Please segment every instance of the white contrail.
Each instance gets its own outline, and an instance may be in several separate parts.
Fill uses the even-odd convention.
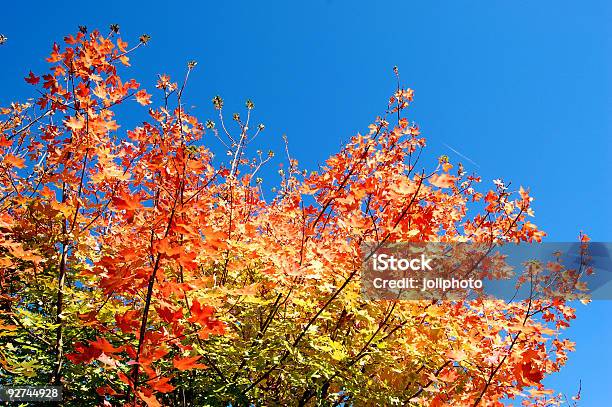
[[[458,151],[447,144],[443,142],[442,144],[448,148],[461,157],[465,159],[476,166],[480,168],[480,165],[468,157],[464,155]]]

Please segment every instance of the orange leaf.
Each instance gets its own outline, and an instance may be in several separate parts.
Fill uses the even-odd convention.
[[[182,371],[191,369],[195,369],[199,368],[204,370],[207,366],[203,364],[198,364],[197,362],[202,356],[194,356],[192,357],[187,357],[183,358],[175,357],[173,360],[173,366],[177,369]]]
[[[196,300],[194,300],[190,310],[192,315],[189,319],[190,322],[198,322],[204,325],[208,322],[209,318],[213,316],[215,309],[209,306],[203,306]]]
[[[430,179],[429,182],[433,185],[440,188],[448,188],[452,187],[456,178],[446,173],[444,173],[440,175],[436,174],[433,174]]]
[[[130,58],[125,55],[123,55],[119,57],[119,59],[122,63],[122,64],[126,66],[130,66],[129,59]]]
[[[127,50],[127,46],[128,46],[127,42],[124,41],[120,38],[118,38],[117,41],[117,45],[120,51],[125,53]]]
[[[146,403],[148,407],[162,407],[162,406],[154,395],[146,395],[146,394],[142,392],[138,392],[138,396]]]
[[[175,388],[173,385],[169,383],[170,379],[171,378],[164,377],[151,384],[152,389],[158,391],[162,393],[168,393],[174,390]]]
[[[451,350],[446,353],[446,357],[457,362],[459,362],[465,360],[467,356],[462,350]]]
[[[25,167],[25,160],[12,154],[8,154],[6,155],[5,155],[3,160],[2,162],[9,164],[12,166],[16,167],[21,169]]]
[[[72,116],[66,121],[64,121],[64,124],[70,129],[74,131],[82,129],[85,125],[85,124],[83,119],[79,117],[79,118]]]
[[[124,209],[130,211],[144,207],[140,202],[140,198],[136,195],[129,195],[123,192],[122,192],[120,197],[112,197],[112,201],[116,208],[121,210]]]
[[[152,103],[150,99],[152,95],[148,94],[145,90],[140,90],[135,94],[136,100],[139,104],[143,105],[148,105]]]

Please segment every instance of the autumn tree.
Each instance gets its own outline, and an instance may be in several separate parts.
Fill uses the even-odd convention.
[[[363,134],[356,135],[317,171],[302,171],[286,145],[286,163],[274,196],[264,197],[261,175],[272,155],[247,149],[265,126],[253,124],[253,102],[247,101],[244,112],[227,118],[222,97],[212,98],[218,118],[201,122],[185,109],[184,91],[197,63],[189,62],[185,76],[178,84],[166,75],[159,75],[155,92],[148,93],[134,80],[119,76],[130,64],[130,54],[150,40],[145,34],[131,49],[113,25],[107,34],[82,28],[51,48],[49,71],[41,76],[31,72],[24,78],[35,89],[35,101],[2,107],[0,179],[0,384],[63,384],[65,405],[343,405],[502,405],[502,400],[519,398],[530,404],[557,404],[561,399],[541,384],[544,377],[560,369],[573,345],[559,335],[575,314],[563,298],[533,295],[524,300],[414,301],[366,300],[360,293],[360,265],[372,253],[363,253],[362,243],[421,242],[473,242],[486,245],[540,241],[545,234],[528,220],[532,198],[524,188],[514,191],[502,183],[479,193],[479,178],[442,157],[437,168],[423,169],[418,162],[426,143],[417,126],[404,117],[414,91],[397,86],[384,111]],[[147,120],[131,130],[120,127],[117,106],[126,105]],[[212,138],[225,144],[228,160],[215,158],[210,147]],[[528,268],[522,282],[533,284],[533,267]]]

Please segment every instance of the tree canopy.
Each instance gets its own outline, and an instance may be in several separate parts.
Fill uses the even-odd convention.
[[[560,336],[575,314],[564,299],[532,296],[526,300],[414,301],[366,300],[359,292],[363,242],[472,242],[488,244],[540,241],[545,234],[529,221],[532,200],[526,188],[513,189],[499,181],[492,189],[480,188],[480,178],[441,156],[436,168],[422,169],[419,159],[426,146],[418,126],[404,117],[414,92],[398,85],[381,113],[363,134],[355,135],[316,171],[302,171],[287,144],[280,182],[273,196],[265,197],[261,173],[273,154],[248,149],[250,142],[266,129],[253,123],[254,102],[247,101],[243,113],[226,117],[221,96],[212,98],[219,119],[200,121],[187,110],[183,92],[197,64],[189,61],[185,76],[178,83],[162,73],[150,94],[135,80],[119,76],[130,66],[130,55],[150,40],[145,34],[130,48],[114,25],[107,34],[82,28],[51,48],[48,73],[25,76],[36,97],[0,109],[0,128],[0,385],[33,384],[63,385],[65,405],[385,405],[499,405],[517,398],[530,405],[560,404],[563,399],[541,381],[564,365],[574,344]],[[146,121],[130,130],[121,126],[126,110]],[[215,157],[208,142],[214,138],[225,144],[228,156]]]

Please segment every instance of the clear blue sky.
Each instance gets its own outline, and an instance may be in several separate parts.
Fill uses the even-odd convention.
[[[610,201],[612,186],[610,166],[612,118],[612,4],[609,0],[467,1],[361,1],[313,0],[305,2],[208,1],[180,2],[73,2],[5,2],[0,17],[0,32],[10,39],[0,50],[0,104],[32,95],[23,78],[29,69],[40,72],[52,42],[77,29],[77,25],[106,29],[111,22],[120,24],[123,37],[134,43],[142,32],[153,36],[150,45],[133,56],[133,76],[152,89],[156,73],[169,73],[179,80],[189,59],[199,61],[186,96],[201,120],[211,116],[210,99],[220,93],[230,109],[242,107],[246,98],[254,99],[256,117],[267,125],[259,145],[280,149],[281,135],[287,133],[293,153],[306,168],[313,168],[358,131],[364,131],[375,115],[383,111],[394,84],[392,66],[399,66],[403,82],[417,91],[410,118],[419,123],[428,141],[430,158],[445,154],[479,172],[487,183],[498,176],[517,185],[529,186],[535,198],[536,223],[549,233],[548,241],[571,241],[584,229],[594,240],[611,241]],[[548,382],[557,389],[573,395],[582,379],[583,406],[608,406],[612,397],[610,378],[612,331],[612,302],[598,302],[579,309],[578,319],[568,335],[578,343],[567,367]],[[465,161],[446,146],[472,159],[478,166]]]

